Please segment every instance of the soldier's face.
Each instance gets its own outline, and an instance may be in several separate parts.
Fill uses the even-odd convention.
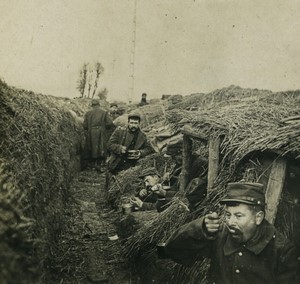
[[[128,127],[130,131],[135,132],[139,129],[140,125],[140,121],[135,119],[129,119],[128,123]]]
[[[227,227],[231,235],[237,242],[242,243],[248,241],[256,233],[257,227],[262,221],[264,216],[262,211],[256,213],[252,211],[250,207],[246,204],[239,204],[236,206],[226,206],[225,217],[226,215],[226,221]]]
[[[117,111],[117,107],[116,106],[112,106],[111,108],[111,112],[116,112]]]
[[[148,175],[150,176],[146,176],[144,179],[144,182],[146,187],[152,187],[158,183],[159,178],[155,175]]]

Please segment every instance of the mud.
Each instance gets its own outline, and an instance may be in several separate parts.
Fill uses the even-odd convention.
[[[78,177],[73,180],[70,190],[70,197],[66,205],[65,212],[62,217],[65,225],[61,235],[57,250],[54,254],[51,277],[48,283],[114,283],[118,284],[133,283],[140,283],[139,278],[131,272],[125,260],[120,253],[121,244],[121,240],[117,234],[115,224],[122,213],[110,209],[105,201],[105,175],[91,170],[81,171]]]

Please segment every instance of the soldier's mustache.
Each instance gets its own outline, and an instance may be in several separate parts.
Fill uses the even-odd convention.
[[[242,235],[241,229],[240,231],[238,228],[230,226],[227,226],[228,229],[231,234],[240,235]]]

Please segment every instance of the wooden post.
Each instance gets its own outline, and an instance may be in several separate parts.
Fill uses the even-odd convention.
[[[208,181],[207,190],[209,193],[212,189],[216,178],[217,178],[219,169],[219,156],[220,140],[220,136],[219,136],[215,138],[210,138],[209,143],[209,155],[208,174]]]
[[[181,179],[180,186],[180,191],[182,191],[183,192],[188,184],[189,180],[190,166],[191,162],[192,148],[192,141],[187,135],[183,135],[183,144],[182,163]]]
[[[265,192],[267,206],[266,207],[266,219],[273,225],[276,217],[280,196],[281,195],[285,180],[287,163],[286,159],[282,158],[278,158],[273,162],[267,186],[266,193]]]

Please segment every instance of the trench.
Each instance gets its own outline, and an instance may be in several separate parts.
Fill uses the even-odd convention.
[[[139,283],[139,277],[133,275],[128,266],[120,251],[122,246],[121,241],[118,237],[115,224],[120,217],[120,212],[111,209],[106,203],[105,198],[106,194],[105,187],[105,174],[100,174],[96,171],[88,170],[78,172],[78,176],[74,178],[70,185],[69,194],[69,199],[65,206],[64,213],[62,217],[64,225],[58,245],[59,253],[55,257],[53,271],[50,275],[49,283],[114,283],[118,284],[127,283]]]
[[[117,232],[117,226],[122,217],[120,208],[114,210],[108,205],[105,187],[105,173],[89,170],[81,170],[84,135],[80,118],[76,113],[83,115],[89,106],[89,100],[80,101],[59,99],[49,96],[42,96],[26,90],[18,90],[10,87],[0,81],[0,110],[1,114],[0,125],[0,271],[0,284],[67,283],[146,283],[131,266],[128,259],[124,258],[122,251],[124,241]]]

